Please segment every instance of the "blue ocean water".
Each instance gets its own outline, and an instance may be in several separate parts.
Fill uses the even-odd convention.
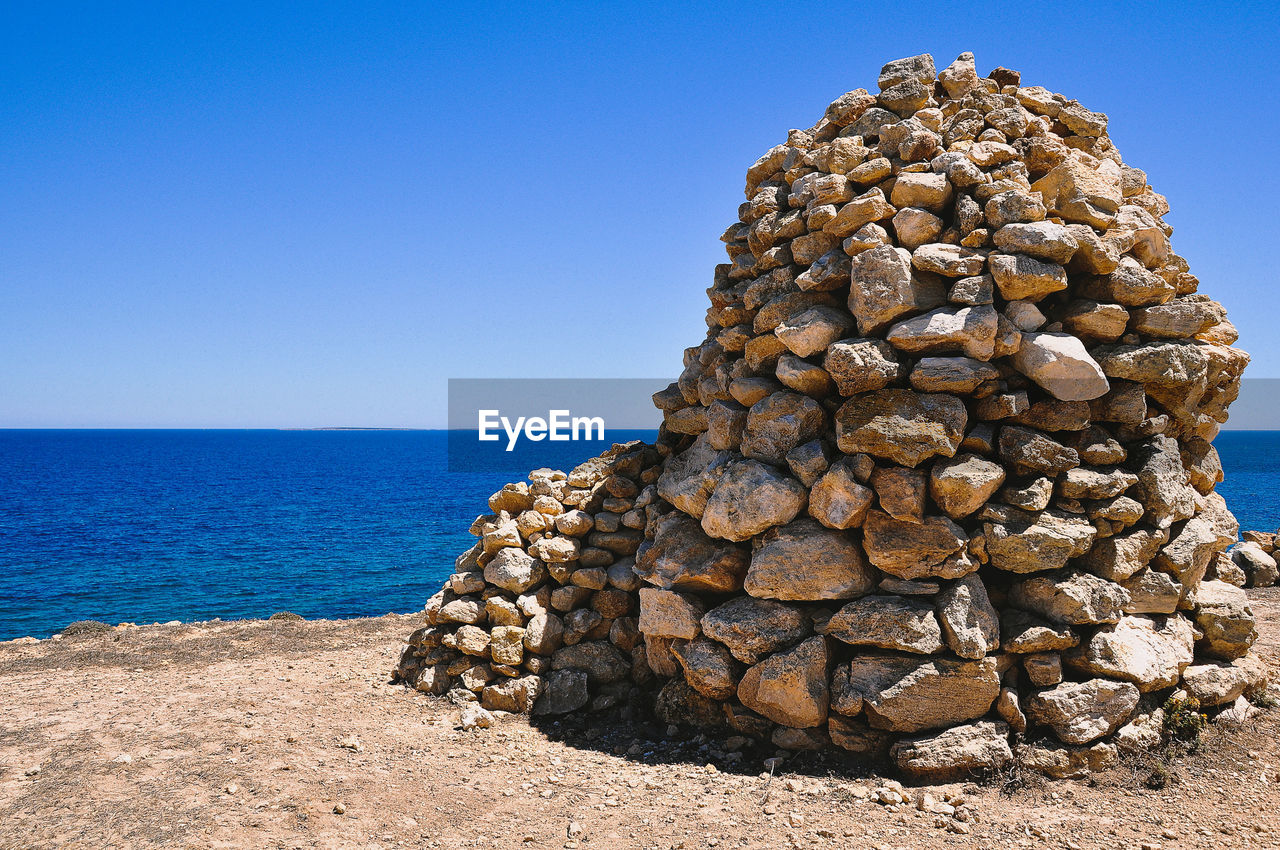
[[[0,430],[0,640],[29,635],[45,638],[76,619],[139,622],[263,617],[284,609],[309,617],[350,617],[419,610],[452,570],[455,557],[475,541],[466,531],[493,491],[540,465],[568,469],[620,440],[654,438],[654,432],[608,431],[606,442],[530,443],[517,450],[507,471],[461,474],[448,472],[446,431]]]
[[[473,541],[466,529],[494,490],[517,477],[509,472],[449,473],[445,431],[0,431],[0,640],[26,635],[46,637],[76,619],[141,622],[257,617],[288,609],[307,617],[349,617],[418,610],[451,571],[455,556]],[[1227,475],[1219,489],[1245,529],[1275,530],[1280,524],[1280,432],[1224,432],[1215,440]],[[539,443],[511,462],[523,472],[538,465],[568,469],[616,440],[652,437],[652,432],[612,432],[605,443]]]

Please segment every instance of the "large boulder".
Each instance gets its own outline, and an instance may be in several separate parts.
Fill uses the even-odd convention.
[[[774,601],[743,596],[732,599],[708,611],[702,618],[701,627],[706,635],[725,645],[736,659],[747,664],[754,664],[767,655],[795,644],[812,633],[811,618],[798,608]]]
[[[1086,744],[1113,732],[1132,716],[1138,704],[1140,693],[1133,684],[1097,678],[1084,682],[1064,682],[1052,688],[1034,693],[1026,702],[1026,715],[1032,723],[1048,727],[1062,741],[1069,744]]]
[[[944,647],[941,628],[931,603],[912,598],[890,595],[872,595],[847,603],[829,620],[824,634],[848,644],[868,646],[924,654],[940,652]]]
[[[746,707],[782,725],[797,728],[817,727],[826,720],[830,699],[827,678],[827,655],[825,638],[814,636],[790,649],[778,652],[748,669],[738,685],[738,697]]]
[[[869,653],[856,656],[849,665],[848,680],[850,690],[860,696],[869,724],[875,728],[901,732],[913,732],[946,727],[968,722],[986,714],[999,694],[1000,685],[997,660],[992,656],[973,661],[961,661],[938,657],[923,659],[916,657],[883,653]]]
[[[1169,617],[1125,616],[1117,624],[1100,627],[1087,642],[1065,654],[1064,659],[1069,667],[1086,674],[1109,677],[1133,683],[1142,692],[1161,690],[1175,685],[1184,670],[1193,660],[1194,637],[1190,622],[1175,613]]]
[[[1224,660],[1232,660],[1245,654],[1257,639],[1258,635],[1254,616],[1245,591],[1220,581],[1207,581],[1201,583],[1197,591],[1194,618],[1196,624],[1203,633],[1202,648],[1207,655]]]
[[[904,738],[893,745],[889,755],[902,774],[916,782],[939,783],[956,781],[989,774],[1005,766],[1014,757],[1009,745],[1009,728],[1004,722],[982,721],[976,723],[952,727],[936,734]]]
[[[957,578],[977,569],[977,564],[969,560],[965,552],[968,537],[960,527],[946,517],[926,517],[920,522],[898,520],[879,510],[871,510],[863,524],[863,544],[869,561],[876,567],[901,579],[915,579],[927,577]]]
[[[677,510],[658,518],[652,539],[644,542],[637,553],[635,572],[647,581],[661,588],[693,591],[728,592],[739,589],[747,569],[750,554],[741,546],[715,540],[706,535],[697,520]]]
[[[887,389],[861,395],[846,402],[836,413],[836,436],[840,450],[848,454],[863,452],[904,466],[913,467],[929,457],[938,456],[951,457],[956,453],[963,438],[967,417],[965,404],[954,396],[942,394],[924,394],[902,389]]]
[[[733,541],[745,541],[773,526],[784,525],[796,517],[807,503],[808,492],[800,482],[759,461],[746,460],[727,466],[706,503],[701,522],[702,528],[708,535]]]
[[[1032,380],[1053,397],[1063,400],[1091,400],[1105,395],[1110,388],[1105,374],[1077,337],[1063,333],[1023,333],[1021,345],[1012,358],[1013,367]]]
[[[784,600],[850,599],[868,593],[876,583],[873,572],[868,566],[861,547],[846,533],[826,528],[812,519],[802,518],[762,535],[759,547],[753,552],[744,583],[745,592],[755,597]]]
[[[1067,625],[1086,625],[1118,622],[1129,599],[1128,592],[1118,584],[1081,571],[1069,571],[1048,575],[1038,575],[1015,582],[1009,590],[1009,604],[1039,614],[1056,623]]]

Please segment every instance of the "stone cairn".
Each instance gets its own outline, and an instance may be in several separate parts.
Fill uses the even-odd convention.
[[[635,697],[634,686],[652,682],[637,623],[639,578],[633,556],[642,542],[647,508],[656,507],[661,455],[653,446],[629,442],[584,463],[569,473],[544,469],[531,472],[528,481],[506,485],[489,499],[490,514],[479,516],[469,531],[480,540],[455,560],[455,572],[426,605],[427,626],[412,633],[395,676],[429,695],[450,693],[462,701],[477,701],[480,708],[520,713],[563,714],[584,709],[600,711]]]
[[[1214,487],[1223,474],[1212,444],[1248,361],[1221,305],[1197,293],[1198,280],[1170,247],[1166,200],[1121,159],[1106,133],[1107,117],[999,68],[982,79],[967,52],[938,74],[928,54],[885,64],[876,95],[859,88],[834,100],[818,123],[766,152],[747,172],[746,202],[722,237],[731,261],[716,268],[704,342],[686,351],[680,380],[653,397],[665,417],[657,446],[625,445],[564,475],[543,470],[495,495],[471,531],[481,537],[427,609],[430,625],[414,634],[398,673],[423,691],[477,696],[483,707],[554,714],[613,705],[643,690],[663,721],[725,727],[789,750],[835,748],[889,759],[913,780],[943,780],[1018,762],[1052,776],[1076,775],[1114,763],[1119,748],[1157,744],[1167,699],[1241,709],[1266,687],[1267,668],[1248,652],[1257,635],[1242,584],[1275,582],[1274,537],[1234,545],[1239,527]]]

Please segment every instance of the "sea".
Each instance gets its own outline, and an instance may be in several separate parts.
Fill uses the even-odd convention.
[[[518,475],[450,446],[447,431],[349,430],[0,430],[0,641],[23,636],[48,637],[75,620],[142,623],[264,617],[285,610],[310,618],[345,618],[418,611],[452,571],[455,557],[474,542],[467,530],[475,516],[487,512],[487,496]],[[1275,531],[1280,525],[1280,431],[1225,431],[1215,440],[1226,474],[1218,489],[1245,529]],[[539,443],[505,462],[527,470],[541,466],[567,470],[617,441],[654,438],[654,431],[618,431],[597,442]]]

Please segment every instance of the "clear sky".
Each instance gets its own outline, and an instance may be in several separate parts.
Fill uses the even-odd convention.
[[[1175,249],[1188,258],[1205,291],[1225,303],[1254,359],[1250,377],[1280,377],[1275,250],[1280,114],[1275,76],[1280,19],[1273,4],[889,3],[557,4],[122,4],[4,4],[0,21],[0,427],[444,426],[447,377],[674,377],[683,347],[700,342],[711,268],[725,256],[717,236],[735,217],[746,167],[791,128],[811,126],[832,98],[873,83],[888,59],[929,51],[942,67],[963,50],[975,51],[980,73],[1000,64],[1108,114],[1115,144],[1171,201]]]

